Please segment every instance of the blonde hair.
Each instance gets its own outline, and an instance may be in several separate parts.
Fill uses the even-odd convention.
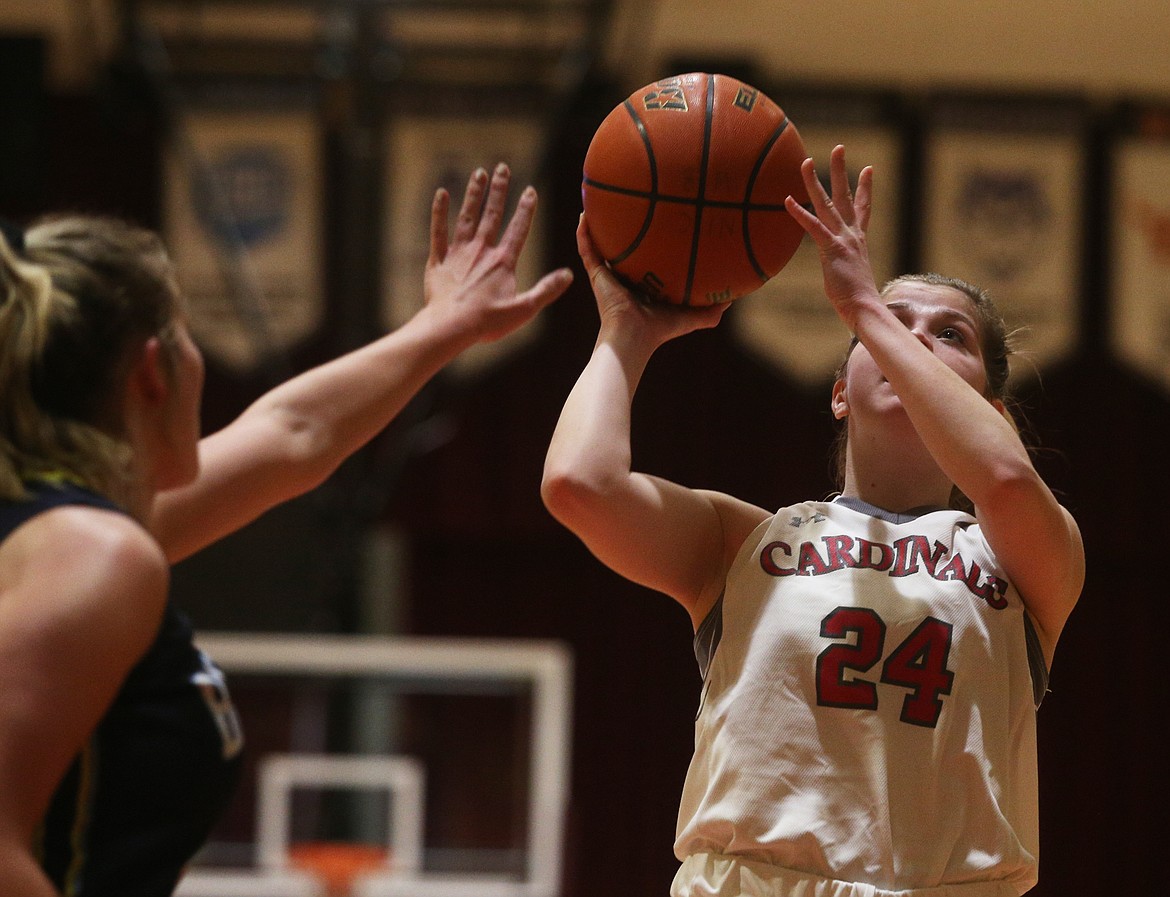
[[[27,497],[28,480],[67,478],[116,500],[125,499],[132,482],[131,453],[124,436],[118,401],[131,354],[151,335],[161,335],[168,344],[178,298],[172,266],[156,234],[117,219],[72,216],[44,220],[26,231],[23,252],[18,254],[6,239],[0,239],[0,499],[17,500]]]

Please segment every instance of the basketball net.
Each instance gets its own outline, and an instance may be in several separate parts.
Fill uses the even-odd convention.
[[[325,886],[328,897],[349,897],[356,878],[363,873],[389,869],[389,850],[384,846],[362,843],[324,842],[303,842],[291,845],[287,848],[290,867],[315,875]]]

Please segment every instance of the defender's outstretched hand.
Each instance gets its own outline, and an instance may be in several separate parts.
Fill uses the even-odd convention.
[[[501,337],[523,325],[564,291],[573,278],[568,268],[550,273],[525,292],[517,292],[516,266],[532,222],[537,194],[526,188],[507,227],[503,227],[510,172],[502,163],[490,178],[482,168],[471,174],[452,236],[448,239],[449,196],[445,190],[437,191],[431,208],[430,251],[424,274],[424,306],[404,325],[364,346],[296,376],[260,397],[236,421],[200,442],[200,476],[191,485],[161,494],[152,513],[151,529],[173,563],[243,526],[270,508],[321,484],[346,458],[380,432],[437,372],[472,345]]]
[[[846,167],[844,147],[839,145],[833,149],[830,159],[830,197],[817,176],[813,161],[806,158],[800,170],[815,212],[811,213],[790,196],[786,200],[786,209],[809,235],[817,246],[823,271],[825,292],[844,322],[853,330],[855,305],[860,301],[873,299],[878,293],[868,255],[866,234],[870,218],[873,170],[868,165],[859,174],[856,195],[851,194]]]
[[[499,163],[490,178],[483,169],[477,169],[469,179],[452,237],[448,238],[449,194],[444,188],[436,192],[432,206],[429,255],[424,276],[424,294],[427,305],[466,330],[472,342],[493,341],[518,328],[563,293],[572,280],[572,273],[565,267],[547,274],[528,290],[517,293],[516,266],[530,230],[537,202],[537,193],[531,186],[524,188],[509,224],[503,226],[511,173],[506,165]]]

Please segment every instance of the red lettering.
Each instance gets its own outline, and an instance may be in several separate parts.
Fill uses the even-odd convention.
[[[828,557],[828,565],[831,570],[838,570],[848,567],[855,567],[859,565],[848,552],[853,547],[854,541],[849,535],[833,535],[822,537]]]
[[[956,581],[969,582],[967,572],[964,565],[964,560],[961,555],[955,554],[946,565],[933,574],[936,579],[943,581]],[[977,570],[978,566],[974,564],[974,569]]]
[[[978,597],[984,600],[992,608],[998,610],[1004,609],[1008,603],[1006,599],[1007,582],[993,575],[988,575],[983,583],[978,582],[981,571],[978,565],[973,563],[970,575],[966,581],[969,590]]]
[[[803,542],[800,547],[800,553],[797,568],[797,574],[802,576],[819,575],[829,572],[830,568],[820,556],[814,544],[810,542]]]
[[[780,541],[774,541],[765,546],[761,552],[760,563],[763,570],[771,576],[787,576],[792,575],[797,571],[790,567],[782,567],[777,564],[774,557],[776,551],[781,551],[791,559],[792,553],[791,547],[787,543]]]
[[[881,543],[874,543],[860,537],[857,541],[858,556],[857,566],[861,568],[874,569],[880,571],[889,569],[893,561],[893,549],[888,545]],[[877,559],[872,555],[876,549]]]
[[[914,535],[897,540],[894,544],[896,555],[896,561],[890,575],[900,577],[909,575],[918,572],[920,559],[930,574],[934,575],[939,560],[946,551],[946,547],[942,542],[935,541],[933,554],[929,552],[926,536]]]
[[[940,566],[947,549],[941,541],[936,540],[932,547],[925,536],[915,535],[902,538],[890,545],[841,534],[820,537],[825,549],[823,556],[814,542],[801,542],[796,553],[788,542],[778,541],[769,542],[760,552],[759,563],[764,572],[772,576],[817,576],[848,568],[872,569],[878,571],[889,571],[890,576],[905,577],[919,572],[921,567],[936,580],[963,583],[973,595],[983,600],[993,609],[1001,610],[1007,606],[1007,582],[995,576],[984,577],[979,564],[971,561],[970,567],[961,555],[956,553]],[[795,565],[790,565],[795,555]]]

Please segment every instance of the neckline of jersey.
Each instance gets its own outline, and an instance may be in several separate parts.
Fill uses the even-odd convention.
[[[853,496],[838,495],[831,499],[831,503],[838,504],[855,511],[890,523],[899,524],[911,522],[927,514],[946,509],[940,506],[920,506],[901,512],[890,511],[871,504]]]

